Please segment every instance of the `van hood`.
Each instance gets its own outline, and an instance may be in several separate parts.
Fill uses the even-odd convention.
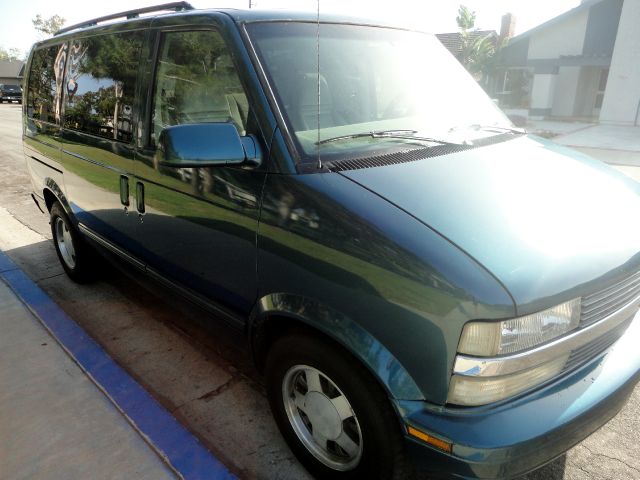
[[[417,161],[374,168],[342,171],[342,175],[381,196],[451,241],[491,272],[513,296],[520,316],[602,288],[604,283],[617,281],[640,269],[640,184],[610,167],[585,155],[537,137],[523,136],[497,144]]]

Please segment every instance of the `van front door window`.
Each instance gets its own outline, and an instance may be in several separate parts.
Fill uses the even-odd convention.
[[[245,135],[248,107],[248,103],[231,58],[220,34],[214,31],[191,31],[187,32],[168,32],[163,36],[157,69],[152,116],[152,144],[163,129],[169,126],[190,123],[230,122],[235,125],[241,135]]]

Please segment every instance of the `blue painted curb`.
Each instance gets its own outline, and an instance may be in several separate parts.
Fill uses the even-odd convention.
[[[75,361],[175,471],[178,475],[186,480],[225,480],[237,479],[234,475],[140,385],[125,371],[73,320],[41,289],[0,250],[0,276],[22,300]]]

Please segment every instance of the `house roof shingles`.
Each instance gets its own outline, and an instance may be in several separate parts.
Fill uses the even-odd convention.
[[[20,78],[22,75],[24,67],[24,62],[18,61],[0,60],[0,77],[7,78]]]
[[[454,56],[458,56],[461,52],[462,48],[462,38],[460,32],[454,32],[452,33],[444,33],[436,34],[436,36],[440,41]],[[473,39],[490,36],[497,38],[497,33],[493,30],[476,30],[468,32],[469,38]]]

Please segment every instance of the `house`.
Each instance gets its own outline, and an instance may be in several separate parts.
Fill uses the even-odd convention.
[[[493,95],[505,110],[519,110],[532,118],[580,118],[615,124],[638,125],[640,120],[640,36],[637,29],[640,24],[640,0],[583,0],[580,5],[514,38],[501,50],[498,60],[499,68],[494,80]]]
[[[21,61],[11,60],[0,60],[0,84],[14,84],[21,85],[24,73],[25,63]]]

